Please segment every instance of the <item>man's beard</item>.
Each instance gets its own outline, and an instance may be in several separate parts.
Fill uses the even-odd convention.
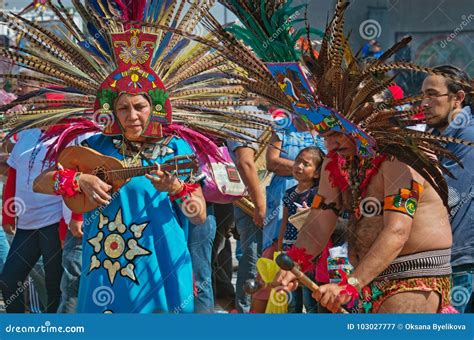
[[[428,120],[426,123],[429,128],[438,128],[436,129],[447,127],[449,124],[449,118],[448,120],[449,115],[440,121],[435,123],[428,123]]]

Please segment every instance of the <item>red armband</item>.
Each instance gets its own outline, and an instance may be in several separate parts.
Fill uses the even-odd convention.
[[[72,169],[65,169],[58,163],[57,165],[58,169],[53,176],[54,187],[54,191],[56,195],[61,195],[67,197],[73,197],[77,192],[81,192],[78,183],[78,177],[82,174]]]

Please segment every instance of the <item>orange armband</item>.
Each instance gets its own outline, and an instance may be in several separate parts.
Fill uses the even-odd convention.
[[[390,211],[394,211],[402,213],[412,218],[413,218],[416,211],[421,194],[423,191],[423,186],[419,183],[413,180],[411,189],[404,188],[400,189],[399,194],[387,196],[384,199],[384,210]]]

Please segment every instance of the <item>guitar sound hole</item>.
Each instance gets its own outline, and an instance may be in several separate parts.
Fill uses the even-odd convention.
[[[99,167],[94,170],[92,174],[96,176],[103,181],[107,183],[108,183],[108,177],[105,169],[101,167]]]

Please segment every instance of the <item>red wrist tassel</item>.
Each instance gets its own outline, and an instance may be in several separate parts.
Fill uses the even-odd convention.
[[[80,189],[77,180],[77,176],[78,172],[72,169],[64,169],[58,162],[58,171],[55,172],[53,176],[54,186],[54,190],[55,194],[60,195],[67,197],[73,197],[76,193],[80,191]]]
[[[199,183],[183,183],[181,189],[177,192],[173,194],[169,194],[170,201],[172,202],[176,201],[179,203],[185,202],[189,197],[191,197],[193,192],[199,187]]]
[[[304,248],[299,248],[295,246],[293,246],[287,250],[286,253],[299,267],[302,272],[308,272],[313,270],[315,265],[312,261],[314,257],[311,255],[307,254],[306,249]]]
[[[359,293],[356,287],[348,283],[348,278],[346,273],[341,269],[337,270],[341,276],[342,280],[338,285],[340,286],[344,286],[344,288],[340,293],[340,295],[349,295],[352,299],[347,303],[347,307],[350,309],[353,307],[356,300],[359,296]]]

